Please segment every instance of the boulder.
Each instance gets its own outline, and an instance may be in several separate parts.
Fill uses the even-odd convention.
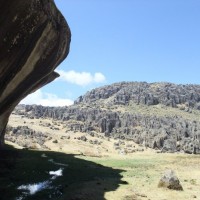
[[[159,182],[158,187],[166,188],[174,190],[183,190],[183,188],[181,184],[180,183],[180,182],[175,173],[173,170],[168,170],[166,171],[165,171],[163,176],[161,178]]]
[[[168,139],[164,141],[164,145],[162,149],[160,150],[163,152],[168,152],[172,153],[176,152],[176,141],[173,139]]]
[[[80,139],[81,140],[85,142],[87,141],[87,140],[86,136],[81,136]]]
[[[53,0],[16,0],[14,1],[0,0],[0,21],[1,25],[0,34],[0,94],[0,148],[3,148],[5,131],[9,116],[15,107],[24,97],[50,82],[59,76],[54,70],[64,59],[68,55],[71,35],[70,30],[64,18],[55,5]]]

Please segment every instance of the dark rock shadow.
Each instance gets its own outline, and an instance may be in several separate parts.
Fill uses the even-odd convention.
[[[114,191],[118,188],[120,184],[128,184],[121,180],[123,170],[114,169],[109,167],[106,167],[95,162],[87,161],[83,157],[56,152],[28,150],[23,150],[15,149],[9,146],[4,150],[0,151],[0,200],[46,200],[50,199],[57,200],[104,200],[104,193],[110,191]],[[50,180],[48,187],[32,195],[29,195],[27,190],[18,190],[17,188],[22,185],[35,184],[46,182],[46,181]],[[55,171],[63,168],[63,175],[53,180],[51,174],[50,176],[49,171]]]

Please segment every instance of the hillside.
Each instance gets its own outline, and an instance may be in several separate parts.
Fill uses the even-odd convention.
[[[156,149],[162,152],[181,152],[199,154],[200,150],[200,85],[178,85],[170,83],[157,83],[135,82],[121,82],[95,89],[78,98],[72,106],[66,107],[46,107],[34,105],[21,105],[17,106],[13,114],[32,119],[51,119],[61,121],[65,132],[76,132],[85,133],[90,137],[97,136],[112,138],[116,140],[132,141],[144,147]],[[116,148],[120,144],[116,143]],[[127,147],[124,151],[128,151]]]

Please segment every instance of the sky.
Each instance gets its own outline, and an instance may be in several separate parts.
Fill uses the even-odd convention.
[[[200,84],[200,11],[200,0],[55,0],[55,3],[66,19],[72,33],[70,49],[69,55],[59,66],[56,70],[61,75],[58,79],[25,98],[21,103],[30,104],[40,104],[46,106],[60,106],[71,105],[80,96],[94,88],[122,81],[168,82],[180,84]]]

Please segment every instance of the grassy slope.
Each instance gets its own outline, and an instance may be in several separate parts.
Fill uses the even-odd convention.
[[[138,104],[131,102],[130,101],[129,105],[123,106],[125,105],[120,105],[108,107],[107,109],[109,109],[112,111],[119,111],[122,113],[126,112],[127,113],[134,114],[138,114],[146,116],[151,116],[164,117],[168,116],[169,117],[179,116],[187,120],[195,120],[199,121],[200,119],[200,111],[198,110],[192,110],[192,112],[190,113],[185,111],[178,108],[174,108],[158,104],[159,105],[150,106],[142,104]],[[105,107],[104,109],[107,107],[105,106],[103,107]]]

